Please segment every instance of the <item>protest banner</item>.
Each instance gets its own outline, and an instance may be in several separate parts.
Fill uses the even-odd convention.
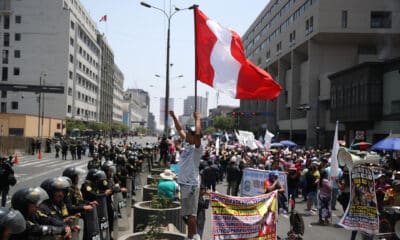
[[[243,175],[240,187],[240,195],[243,196],[257,196],[265,193],[264,188],[264,181],[265,179],[269,179],[269,176],[271,172],[270,170],[264,170],[249,168],[245,168],[243,171]],[[278,179],[280,184],[285,187],[285,195],[288,200],[287,176],[285,172],[279,172],[278,171],[279,175]]]
[[[346,229],[351,230],[357,230],[365,232],[369,234],[377,234],[379,230],[379,223],[378,216],[377,203],[375,189],[375,185],[373,175],[373,171],[369,168],[365,166],[357,166],[352,169],[350,180],[351,188],[350,199],[349,204],[344,215],[338,224]]]
[[[253,197],[236,197],[223,195],[216,193],[211,194],[212,215],[213,235],[214,240],[234,239],[245,240],[276,240],[277,236],[276,232],[277,214],[277,191]]]

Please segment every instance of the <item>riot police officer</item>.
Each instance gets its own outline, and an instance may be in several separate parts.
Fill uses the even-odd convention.
[[[56,220],[42,213],[38,210],[39,204],[44,200],[49,198],[45,190],[39,187],[34,188],[23,188],[16,191],[12,197],[11,202],[12,208],[13,208],[21,212],[25,219],[26,223],[26,230],[20,233],[12,235],[10,239],[14,240],[18,240],[22,239],[27,240],[40,240],[44,236],[52,236],[61,235],[67,239],[71,237],[71,230],[69,226],[62,225],[60,226],[55,225]]]
[[[73,216],[69,215],[67,207],[65,203],[64,204],[64,199],[67,193],[70,186],[71,186],[71,182],[69,178],[65,177],[58,177],[54,178],[48,179],[42,182],[41,187],[46,191],[49,196],[49,199],[43,201],[39,206],[40,212],[48,216],[52,217],[55,225],[61,226],[65,226],[72,225],[71,223],[79,216]],[[71,226],[71,229],[75,231],[80,231],[79,226]]]
[[[101,167],[101,160],[99,158],[99,154],[97,153],[93,153],[93,159],[89,161],[87,166],[88,170],[93,169],[100,169]]]
[[[22,214],[17,210],[15,210],[11,208],[0,207],[0,239],[3,240],[9,239],[10,235],[13,234],[17,234],[22,232],[25,231],[26,227],[26,222]]]
[[[84,171],[80,169],[75,167],[69,167],[64,170],[62,175],[69,178],[70,179],[72,184],[71,185],[68,190],[68,192],[66,196],[65,201],[68,211],[71,214],[79,213],[83,213],[86,211],[91,211],[98,203],[95,201],[89,202],[84,200],[80,189],[78,186],[79,181],[79,177],[83,172]]]

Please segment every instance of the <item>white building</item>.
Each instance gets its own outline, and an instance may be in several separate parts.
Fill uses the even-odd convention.
[[[0,49],[3,55],[1,70],[3,83],[12,84],[30,84],[39,85],[40,79],[44,85],[65,86],[65,94],[45,94],[44,109],[44,115],[50,126],[53,120],[69,118],[91,121],[98,121],[100,78],[101,51],[96,41],[97,29],[89,14],[78,0],[32,0],[26,1],[0,0]],[[38,116],[37,94],[25,92],[6,92],[1,99],[2,113],[33,116]],[[53,134],[49,131],[52,127],[48,127],[48,131],[45,131],[44,136]]]
[[[117,65],[114,65],[114,71],[113,92],[113,122],[121,124],[123,121],[123,111],[122,107],[123,103],[123,98],[124,92],[123,88],[124,80],[124,76],[120,69],[119,69]]]
[[[138,127],[147,127],[148,118],[149,114],[150,104],[149,96],[147,92],[141,89],[127,89],[124,95],[124,99],[129,101],[130,116],[129,117],[131,125],[131,128],[134,129]]]
[[[161,97],[160,100],[160,113],[159,118],[161,127],[162,126],[164,126],[165,120],[165,113],[166,109],[165,102],[165,97]],[[169,98],[168,105],[168,110],[174,110],[174,98]],[[173,123],[173,122],[172,118],[168,115],[168,124],[170,127]]]

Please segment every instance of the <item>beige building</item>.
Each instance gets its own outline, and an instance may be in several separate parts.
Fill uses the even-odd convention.
[[[273,114],[252,117],[252,121],[240,120],[242,127],[264,134],[265,126],[271,131],[280,133],[280,139],[291,139],[301,144],[314,145],[318,143],[327,146],[331,144],[335,121],[331,119],[331,74],[356,66],[365,62],[381,62],[400,56],[400,1],[396,0],[295,0],[273,0],[267,5],[255,20],[243,37],[244,46],[246,54],[251,61],[268,71],[281,86],[283,90],[277,101],[241,101],[240,111],[246,111]],[[341,125],[341,130],[347,129],[351,133],[347,126]],[[381,118],[380,125],[385,125],[385,119]],[[371,127],[366,127],[367,136]],[[383,127],[380,131],[390,131]]]
[[[36,137],[41,134],[37,132],[39,128],[43,137],[47,137],[52,136],[56,133],[64,134],[66,130],[62,128],[63,120],[45,117],[44,116],[43,123],[41,117],[38,123],[38,116],[27,115],[15,114],[0,114],[0,136],[17,136],[32,137]]]

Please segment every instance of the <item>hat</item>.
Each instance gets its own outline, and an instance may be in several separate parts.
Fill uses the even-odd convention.
[[[230,162],[235,163],[236,163],[237,159],[234,155],[232,158],[231,156]]]
[[[275,170],[273,171],[272,172],[271,170],[270,175],[274,176],[279,177],[279,172]]]
[[[163,173],[160,174],[160,177],[165,180],[172,180],[177,176],[169,169],[165,169]]]

